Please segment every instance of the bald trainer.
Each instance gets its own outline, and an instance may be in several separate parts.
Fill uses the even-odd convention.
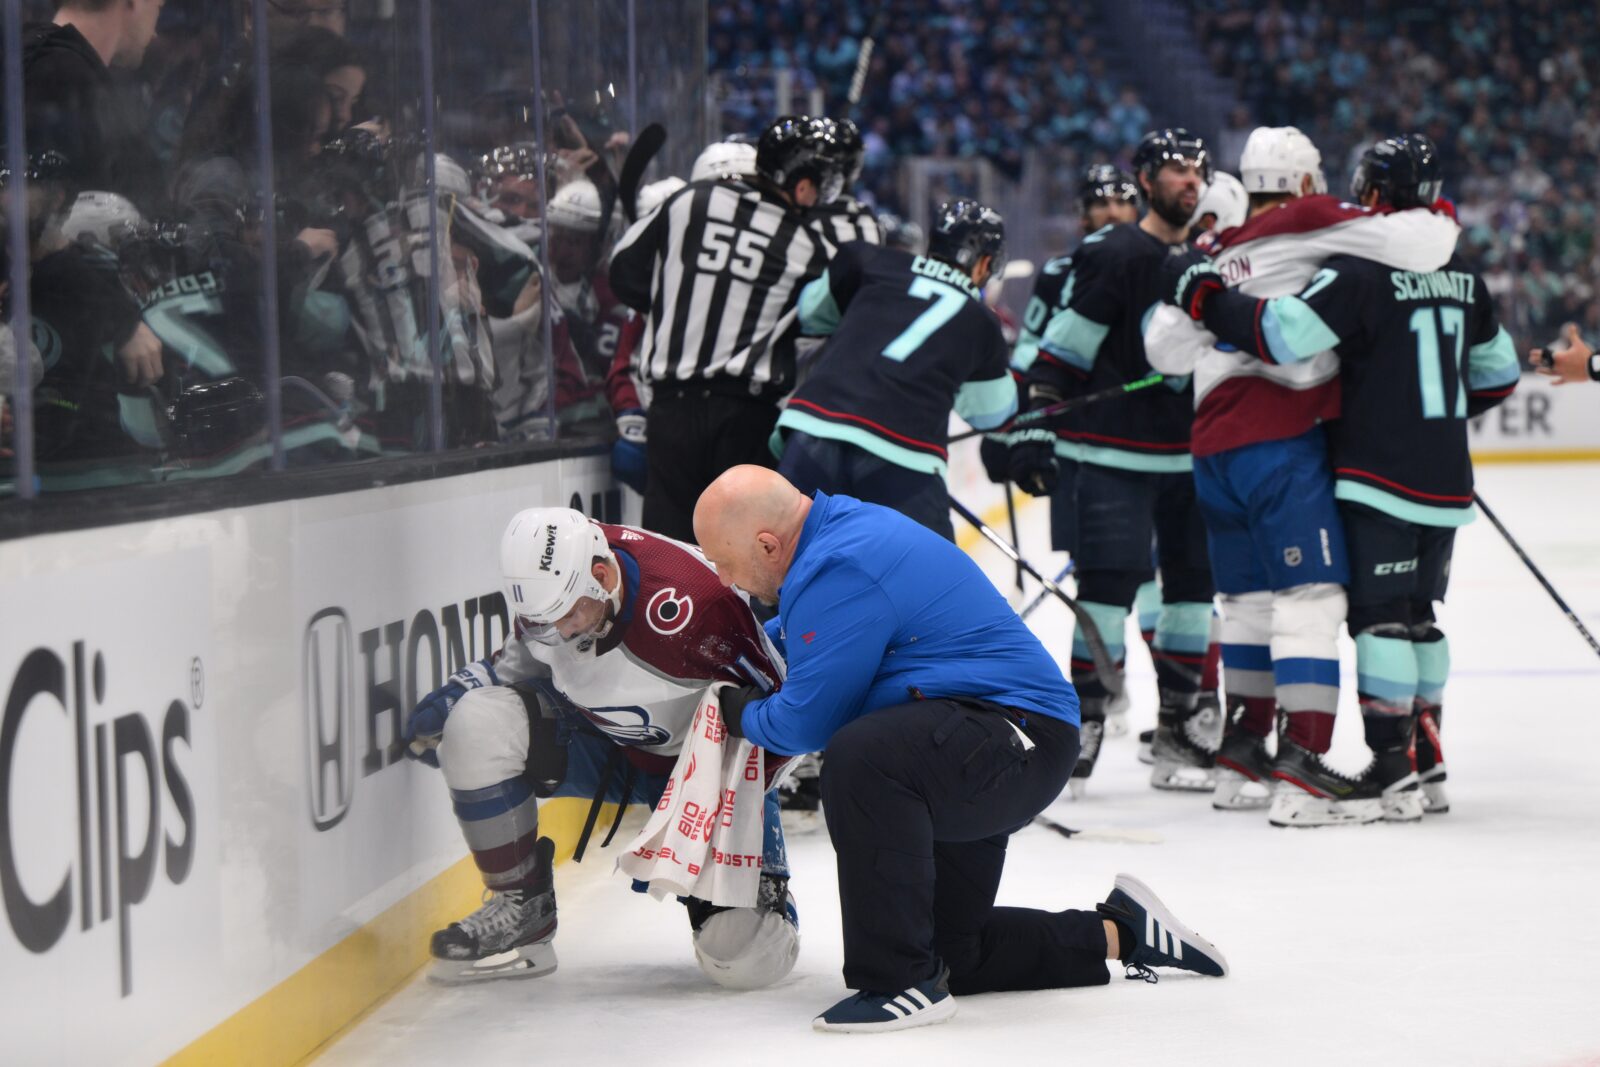
[[[818,1030],[888,1031],[943,1021],[955,1012],[954,994],[1105,984],[1109,957],[1137,967],[1175,966],[1219,976],[1226,969],[1215,949],[1183,926],[1136,880],[1120,875],[1109,899],[1095,910],[1054,912],[993,906],[1009,836],[1059,796],[1077,759],[1079,718],[1076,694],[1055,662],[973,561],[954,545],[892,509],[822,492],[807,498],[773,470],[746,465],[728,470],[702,493],[693,516],[696,539],[722,579],[779,608],[767,629],[788,658],[788,674],[780,691],[764,698],[754,689],[725,694],[723,709],[730,731],[778,754],[825,751],[822,791],[826,821],[837,858],[847,986],[858,991],[815,1018]]]

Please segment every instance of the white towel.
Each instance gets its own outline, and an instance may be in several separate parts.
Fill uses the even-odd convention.
[[[757,901],[763,846],[763,751],[748,741],[728,737],[717,694],[720,684],[706,689],[687,740],[650,820],[617,861],[617,869],[631,878],[649,883],[649,892],[659,900],[669,895],[692,896],[723,907],[753,907]]]

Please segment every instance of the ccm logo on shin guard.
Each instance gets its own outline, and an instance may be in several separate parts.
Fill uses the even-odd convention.
[[[1418,565],[1418,560],[1414,558],[1409,560],[1387,563],[1381,563],[1375,566],[1373,573],[1377,576],[1385,576],[1393,574],[1402,574],[1415,571]]]

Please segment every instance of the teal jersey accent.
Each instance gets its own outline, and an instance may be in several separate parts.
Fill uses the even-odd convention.
[[[1463,507],[1445,507],[1415,503],[1365,483],[1342,478],[1336,480],[1335,498],[1361,504],[1404,521],[1435,527],[1459,527],[1471,523],[1476,517],[1476,508],[1469,504]]]
[[[1273,362],[1284,364],[1308,360],[1318,353],[1336,347],[1341,339],[1316,312],[1299,296],[1290,295],[1269,300],[1261,320],[1261,328]]]
[[[1092,370],[1100,348],[1110,330],[1109,326],[1094,321],[1074,310],[1068,308],[1051,318],[1042,339],[1040,349],[1068,364],[1086,372]]]
[[[832,334],[839,326],[842,316],[831,289],[829,274],[825,271],[822,276],[810,282],[802,289],[798,302],[800,330],[803,334],[817,336]]]
[[[1514,343],[1505,328],[1501,325],[1490,342],[1474,345],[1468,349],[1468,383],[1471,389],[1495,389],[1517,382],[1520,377],[1521,369]]]
[[[915,471],[943,476],[947,470],[947,463],[939,457],[900,446],[864,428],[848,425],[818,417],[791,407],[780,414],[775,434],[781,434],[782,429],[792,429],[816,437],[850,444],[898,466]]]
[[[988,429],[1002,425],[1017,412],[1017,389],[1014,381],[1009,374],[999,378],[965,382],[956,394],[954,409],[959,416],[975,429]]]

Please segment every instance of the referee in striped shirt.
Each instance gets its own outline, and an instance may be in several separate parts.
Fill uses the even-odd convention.
[[[768,443],[779,413],[778,402],[794,385],[799,290],[824,270],[832,247],[806,224],[808,210],[837,196],[844,181],[844,163],[833,128],[822,119],[782,117],[764,131],[757,146],[756,177],[749,181],[693,181],[628,230],[614,252],[609,275],[615,295],[648,318],[638,362],[653,391],[647,422],[648,454],[643,526],[669,537],[693,542],[692,512],[699,495],[724,470],[740,464],[775,465]]]

